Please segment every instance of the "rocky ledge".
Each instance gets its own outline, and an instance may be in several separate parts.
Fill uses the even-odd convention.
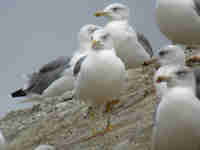
[[[9,144],[9,150],[32,150],[40,144],[49,144],[54,146],[58,150],[127,150],[131,149],[138,150],[143,150],[150,149],[151,145],[152,123],[152,117],[154,110],[155,99],[155,94],[152,83],[152,79],[154,67],[151,65],[128,71],[128,75],[127,86],[122,94],[120,103],[115,106],[110,114],[113,127],[111,131],[95,135],[97,136],[92,136],[92,130],[91,125],[94,125],[86,116],[87,106],[72,98],[72,93],[68,92],[64,96],[55,98],[50,98],[43,100],[40,104],[36,104],[31,108],[9,112],[0,122],[0,126]],[[95,119],[95,127],[101,132],[105,126],[107,116],[106,114]]]

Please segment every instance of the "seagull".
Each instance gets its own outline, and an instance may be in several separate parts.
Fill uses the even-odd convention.
[[[159,27],[161,32],[170,40],[175,44],[182,44],[188,46],[192,46],[199,45],[200,43],[200,0],[156,0],[156,9],[155,13],[156,17],[156,21]]]
[[[156,123],[153,130],[152,142],[153,150],[199,150],[200,140],[199,142],[200,134],[199,128],[200,126],[200,120],[199,116],[200,112],[200,100],[196,97],[194,89],[195,85],[195,80],[193,72],[190,68],[181,66],[183,67],[177,67],[171,75],[167,76],[160,76],[156,79],[158,83],[162,82],[166,82],[169,89],[164,95],[161,102],[158,107],[156,115]]]
[[[103,29],[101,28],[103,27],[92,24],[86,24],[88,25],[84,25],[80,30],[78,34],[79,48],[73,55],[72,60],[71,58],[70,65],[73,66],[74,66],[80,58],[86,56],[88,52],[91,48],[92,45],[91,42],[92,39],[91,39],[94,32],[99,29]]]
[[[0,130],[0,150],[7,150],[7,143],[4,137],[2,132]]]
[[[159,49],[155,56],[148,62],[146,63],[150,64],[156,62],[160,65],[160,67],[155,73],[153,78],[154,86],[156,90],[156,95],[158,100],[157,102],[159,103],[162,97],[167,90],[168,90],[166,82],[157,83],[156,80],[159,77],[157,76],[169,75],[173,72],[176,67],[181,66],[185,66],[190,65],[186,63],[194,62],[192,63],[199,62],[200,62],[200,57],[199,55],[195,55],[186,60],[185,57],[184,51],[180,46],[174,45],[167,45]],[[196,95],[200,100],[200,67],[197,66],[192,68],[194,73],[196,84]]]
[[[176,45],[167,45],[160,48],[152,59],[148,62],[149,64],[154,63],[158,63],[160,67],[159,68],[157,71],[155,71],[153,78],[153,84],[155,88],[156,97],[155,106],[155,110],[153,116],[154,124],[155,122],[155,115],[158,105],[160,102],[164,94],[168,89],[166,82],[162,82],[158,83],[156,81],[159,76],[168,75],[169,75],[179,66],[184,66],[185,64],[185,55],[183,49],[180,47]]]
[[[74,68],[74,74],[76,77],[75,92],[75,96],[82,101],[83,101],[90,106],[94,107],[106,106],[106,111],[109,112],[111,104],[115,103],[115,101],[119,101],[120,94],[124,87],[126,77],[126,73],[124,64],[118,56],[117,56],[113,47],[113,41],[111,36],[105,29],[101,29],[95,31],[93,35],[92,46],[89,54],[83,59],[76,64]],[[106,129],[106,131],[112,128],[109,120]],[[97,134],[93,132],[94,135]]]
[[[165,82],[157,83],[156,80],[159,77],[157,76],[168,75],[178,66],[184,66],[185,64],[185,56],[184,52],[182,48],[176,45],[167,45],[165,46],[164,46],[158,50],[157,55],[153,58],[156,58],[153,60],[157,60],[158,64],[159,62],[160,67],[155,73],[153,78],[154,86],[156,90],[156,94],[158,99],[159,102],[161,98],[165,92],[168,88],[167,89],[167,85]]]
[[[122,4],[118,3],[115,3],[108,6],[103,10],[101,11],[97,11],[94,15],[98,17],[100,16],[104,16],[109,20],[107,24],[105,25],[104,29],[108,31],[111,35],[113,39],[114,43],[114,47],[116,51],[117,56],[119,56],[123,62],[124,62],[127,69],[136,68],[138,67],[146,61],[150,59],[153,53],[150,43],[144,35],[136,32],[133,29],[129,24],[129,8],[126,6]]]
[[[33,101],[37,99],[40,100],[40,98],[45,97],[57,96],[61,94],[67,90],[72,90],[73,86],[73,76],[68,76],[63,74],[65,70],[70,68],[69,63],[71,58],[62,56],[44,65],[37,71],[29,75],[27,75],[28,79],[26,85],[25,83],[24,87],[17,90],[11,93],[12,98],[21,97],[28,97],[27,101]]]
[[[42,144],[43,145],[39,145],[35,150],[55,150],[55,148],[54,147],[50,145]]]
[[[74,86],[73,66],[75,65],[76,61],[77,61],[83,56],[87,54],[87,50],[90,49],[91,45],[91,36],[95,30],[102,28],[96,25],[88,24],[81,28],[79,33],[78,35],[79,45],[79,50],[71,57],[66,57],[62,56],[42,66],[38,71],[28,75],[28,80],[24,87],[25,88],[21,88],[16,91],[12,92],[11,95],[13,98],[18,97],[27,97],[27,99],[24,99],[23,102],[37,101],[42,99],[45,97],[52,97],[59,96],[63,94],[67,91],[69,91],[73,90]]]

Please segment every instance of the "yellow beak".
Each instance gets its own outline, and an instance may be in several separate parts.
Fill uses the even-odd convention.
[[[93,40],[92,41],[92,46],[93,48],[96,47],[96,46],[98,42],[99,41]]]
[[[103,16],[105,16],[109,13],[102,11],[98,11],[94,13],[94,16],[98,17]]]
[[[156,57],[152,57],[152,59],[144,62],[144,65],[148,65],[156,63],[157,59]]]
[[[161,83],[162,82],[170,80],[169,79],[169,77],[167,76],[158,76],[158,78],[156,80],[157,83]]]

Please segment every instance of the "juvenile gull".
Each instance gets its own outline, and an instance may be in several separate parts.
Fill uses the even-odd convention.
[[[200,0],[157,0],[156,3],[156,21],[160,28],[160,31],[170,40],[175,44],[180,44],[192,46],[190,45],[199,45],[200,43]]]
[[[72,58],[70,57],[60,57],[55,60],[54,60],[43,66],[39,69],[39,71],[32,73],[34,74],[29,75],[29,78],[24,88],[22,88],[12,93],[12,97],[22,97],[26,96],[28,97],[24,102],[28,101],[32,101],[39,100],[42,98],[46,97],[50,97],[59,96],[65,93],[65,92],[73,89],[74,85],[73,67],[77,60],[81,57],[85,55],[86,55],[86,51],[91,47],[91,36],[95,30],[100,29],[100,27],[95,25],[89,24],[82,27],[78,35],[79,44],[79,50],[74,54]]]
[[[156,116],[156,123],[153,131],[153,135],[152,140],[153,150],[199,150],[200,140],[199,142],[200,134],[200,129],[199,131],[200,124],[200,120],[199,116],[200,112],[200,101],[195,95],[194,86],[195,88],[195,80],[194,75],[192,69],[185,67],[178,67],[171,75],[167,76],[160,76],[157,78],[157,82],[166,82],[169,89],[164,95],[160,104],[159,105]]]
[[[115,3],[108,6],[102,11],[97,12],[96,11],[95,16],[105,16],[109,21],[105,27],[104,27],[111,35],[113,39],[114,43],[114,47],[116,51],[116,53],[121,59],[125,64],[126,68],[135,68],[139,66],[149,59],[152,54],[152,49],[149,43],[148,41],[142,34],[136,33],[130,25],[128,20],[129,18],[129,8],[126,6],[122,4],[118,3]],[[142,46],[145,45],[144,47]]]
[[[91,106],[97,106],[99,107],[107,105],[111,103],[115,100],[119,100],[119,97],[124,85],[126,76],[125,67],[122,61],[117,57],[113,48],[113,42],[111,37],[109,33],[102,29],[95,31],[93,36],[92,47],[90,52],[88,56],[84,58],[81,63],[78,64],[78,68],[76,72],[77,79],[77,83],[75,89],[76,96],[81,100],[82,100],[87,104]],[[106,130],[111,128],[109,121]]]

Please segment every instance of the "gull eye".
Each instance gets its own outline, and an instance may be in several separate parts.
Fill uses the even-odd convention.
[[[175,73],[179,76],[184,76],[186,73],[186,71],[182,70],[179,71]]]
[[[160,50],[159,55],[162,57],[168,53],[168,51],[161,51]]]
[[[91,32],[92,35],[98,28],[92,28],[90,32]]]
[[[111,10],[113,10],[115,12],[119,10],[121,8],[115,7]]]
[[[91,34],[96,30],[90,28],[89,30],[88,28],[88,33]]]
[[[103,36],[102,37],[103,40],[107,40],[107,39],[109,36],[109,34],[107,34]]]
[[[91,41],[94,39],[92,35],[90,38]]]

